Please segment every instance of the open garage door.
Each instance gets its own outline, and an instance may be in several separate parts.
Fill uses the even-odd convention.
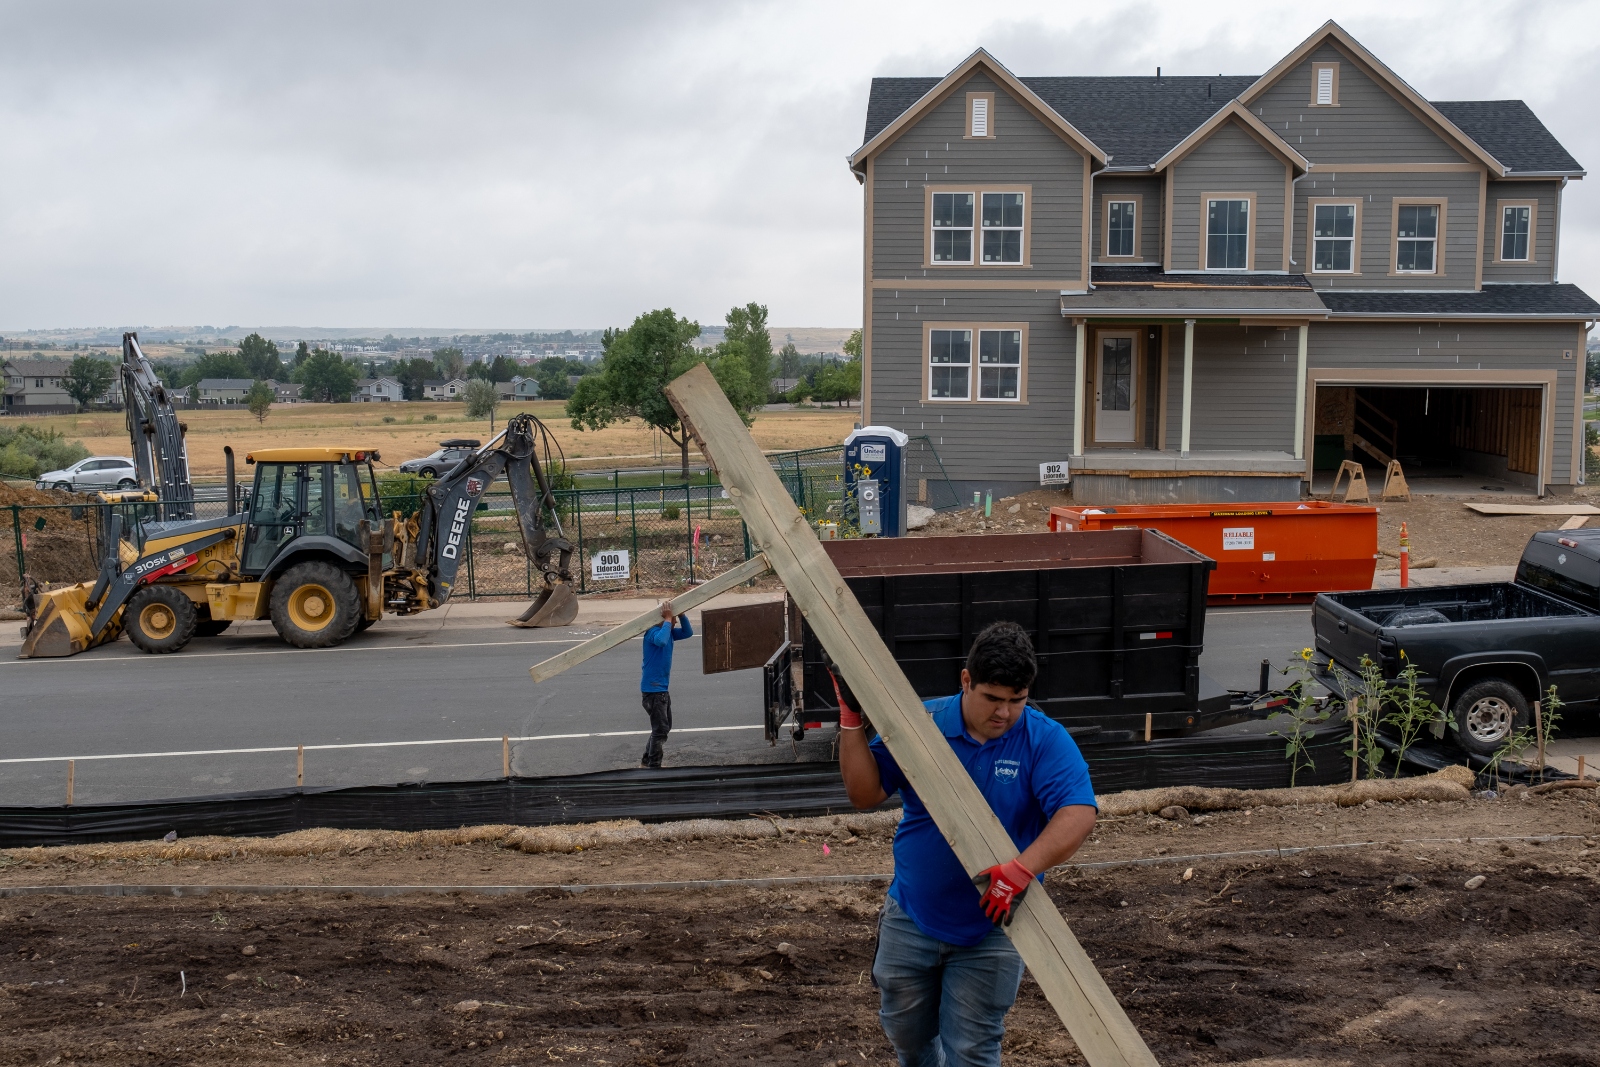
[[[1437,488],[1540,490],[1544,419],[1543,390],[1537,387],[1467,387],[1431,385],[1318,385],[1316,393],[1313,470],[1330,474],[1347,458],[1367,466],[1369,480],[1379,485],[1389,459],[1399,458],[1414,489],[1422,482],[1439,481]]]

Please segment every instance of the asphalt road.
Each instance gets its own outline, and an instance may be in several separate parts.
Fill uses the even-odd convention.
[[[76,756],[75,801],[80,804],[280,788],[295,784],[294,751],[102,760],[81,757],[123,753],[193,753],[197,750],[491,737],[491,742],[307,752],[304,783],[309,787],[497,777],[501,767],[501,735],[542,737],[513,745],[513,772],[525,775],[563,774],[636,765],[644,746],[644,718],[637,693],[640,651],[637,639],[541,685],[530,681],[526,668],[595,632],[583,629],[522,631],[481,618],[442,625],[380,624],[336,650],[289,649],[261,622],[195,644],[176,656],[144,656],[124,640],[70,659],[16,661],[14,641],[0,646],[0,760]],[[678,645],[673,682],[675,730],[668,746],[668,763],[706,764],[794,759],[796,751],[787,740],[771,749],[761,737],[759,670],[702,676],[698,636]],[[1216,608],[1209,613],[1202,669],[1227,688],[1254,689],[1263,656],[1279,664],[1311,640],[1307,607]],[[66,766],[59,762],[0,763],[0,805],[57,805],[65,798]]]

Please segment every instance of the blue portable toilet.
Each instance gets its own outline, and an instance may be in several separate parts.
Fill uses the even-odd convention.
[[[845,491],[857,499],[862,533],[895,537],[903,535],[907,529],[906,451],[910,439],[905,433],[888,426],[868,426],[851,431],[844,443]]]

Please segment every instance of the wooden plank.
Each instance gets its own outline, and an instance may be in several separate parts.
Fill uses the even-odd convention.
[[[1578,515],[1568,519],[1558,528],[1564,531],[1582,528],[1588,520],[1587,516]]]
[[[1491,503],[1468,503],[1464,506],[1480,514],[1491,516],[1502,515],[1551,516],[1572,515],[1600,515],[1600,508],[1587,504],[1542,505],[1522,505]]]
[[[1015,846],[923,706],[844,581],[703,363],[668,385],[665,393],[721,480],[750,531],[823,646],[840,670],[966,870],[973,874],[1017,856]],[[1154,1066],[1156,1060],[1045,892],[1035,891],[1024,898],[1007,932],[1091,1067]]]
[[[660,621],[659,609],[653,609],[630,621],[531,667],[530,674],[535,682],[541,682],[643,633]],[[739,566],[674,598],[672,602],[680,614],[700,605],[727,591],[763,575],[770,569],[764,555],[757,555]]]

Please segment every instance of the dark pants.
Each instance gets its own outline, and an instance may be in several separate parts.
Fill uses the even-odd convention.
[[[660,768],[662,764],[664,743],[669,734],[672,724],[671,698],[669,692],[646,692],[641,694],[643,708],[649,719],[651,727],[651,733],[641,763],[644,767]]]

